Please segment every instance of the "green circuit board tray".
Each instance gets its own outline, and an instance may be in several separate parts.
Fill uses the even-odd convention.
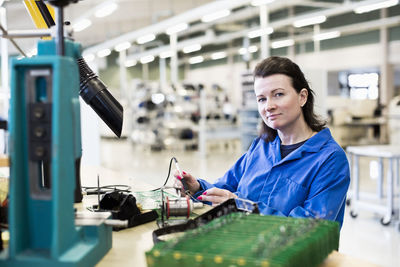
[[[247,215],[243,213],[232,213],[213,220],[198,228],[185,232],[185,234],[165,242],[158,242],[150,251],[146,252],[147,267],[159,266],[165,267],[169,266],[206,267],[222,267],[257,266],[266,267],[317,266],[334,250],[338,250],[339,236],[339,226],[337,222],[322,220],[273,216],[264,216],[253,214]]]

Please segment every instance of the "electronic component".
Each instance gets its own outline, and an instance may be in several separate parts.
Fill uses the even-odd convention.
[[[159,242],[149,251],[145,253],[148,266],[222,266],[283,266],[287,267],[294,266],[318,266],[332,250],[338,250],[339,236],[339,226],[337,222],[304,218],[298,218],[274,216],[262,216],[255,214],[251,214],[234,212],[215,219],[208,223],[198,227],[187,231],[182,235],[165,242]]]
[[[185,222],[190,216],[194,208],[199,208],[203,207],[203,203],[199,202],[194,202],[190,199],[190,195],[186,195],[185,197],[171,198],[167,195],[163,195],[167,192],[164,191],[169,188],[176,188],[174,187],[167,187],[165,186],[161,188],[161,203],[160,207],[161,211],[161,219],[158,223],[160,227],[164,227],[170,225],[181,223]],[[171,220],[171,217],[182,217],[177,219]]]

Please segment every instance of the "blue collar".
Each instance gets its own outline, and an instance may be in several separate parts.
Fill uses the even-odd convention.
[[[282,160],[281,161],[280,154],[276,156],[277,161],[278,159],[279,164],[290,160],[294,160],[302,157],[302,154],[307,152],[311,153],[315,153],[321,150],[322,147],[332,138],[330,130],[327,128],[325,128],[313,136],[309,139],[300,147],[296,150],[294,151]],[[274,148],[274,151],[280,151],[281,140],[280,139],[278,135],[277,135],[275,139],[271,144]]]

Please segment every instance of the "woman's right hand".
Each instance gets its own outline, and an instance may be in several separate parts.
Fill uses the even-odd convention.
[[[175,185],[181,187],[181,195],[184,196],[185,196],[183,185],[182,182],[182,178],[186,182],[188,190],[189,190],[191,195],[193,195],[200,189],[200,185],[196,178],[195,178],[190,174],[183,171],[182,172],[182,177],[180,174],[177,170],[174,172],[175,180]]]

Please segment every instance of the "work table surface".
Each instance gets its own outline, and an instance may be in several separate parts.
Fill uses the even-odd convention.
[[[113,231],[112,238],[112,248],[96,266],[99,267],[116,267],[125,266],[146,267],[145,252],[150,250],[153,246],[152,231],[158,228],[155,221],[154,221],[139,226],[119,231]],[[85,167],[82,173],[86,176],[82,180],[82,184],[88,186],[97,186],[97,174],[100,174],[101,180],[101,185],[116,184],[126,184],[132,186],[132,191],[143,191],[153,189],[146,183],[118,175],[118,180],[114,179],[118,173],[101,168]],[[376,265],[366,262],[360,259],[356,259],[338,252],[334,250],[320,266],[321,267],[376,267]],[[92,204],[95,198],[94,197],[85,196],[82,206],[88,206]]]

